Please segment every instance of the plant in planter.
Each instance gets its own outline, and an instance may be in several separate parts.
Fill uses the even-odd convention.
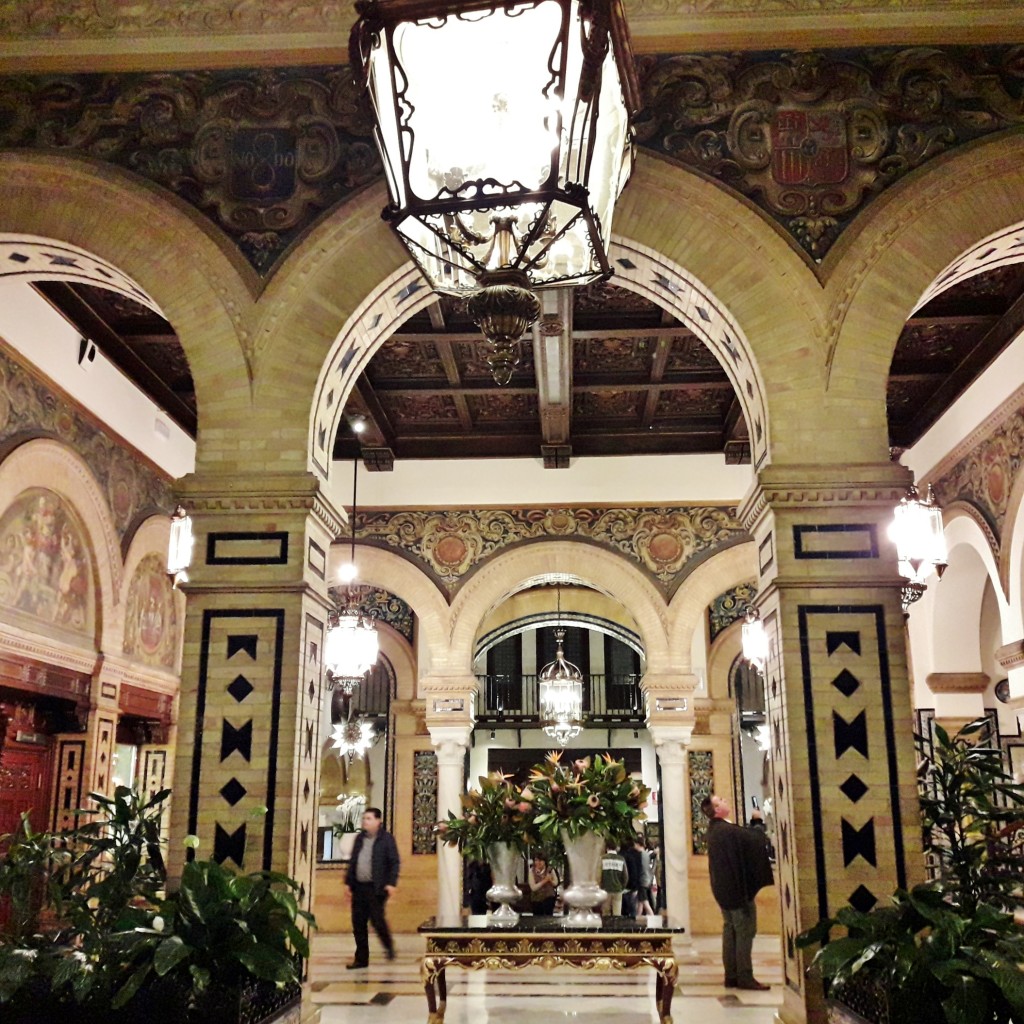
[[[269,1008],[298,992],[302,957],[308,956],[308,944],[299,924],[313,919],[296,905],[294,880],[267,873],[238,875],[214,863],[194,861],[186,867],[178,891],[164,895],[165,871],[159,844],[159,821],[167,791],[145,800],[130,789],[119,787],[112,798],[91,794],[99,809],[93,821],[60,834],[33,833],[25,823],[15,836],[7,838],[7,850],[0,864],[0,894],[22,904],[27,893],[45,893],[40,909],[53,915],[53,927],[26,932],[22,914],[19,934],[0,935],[0,1003],[5,1024],[26,1024],[72,1012],[78,1024],[145,1021],[149,1024],[174,1024],[218,1018],[253,1021],[265,1018],[251,1004],[265,1002]]]
[[[1015,923],[1010,908],[1021,877],[991,871],[1004,824],[1024,819],[1024,789],[1005,772],[1000,750],[987,746],[988,719],[981,719],[964,726],[954,737],[936,725],[934,751],[923,759],[919,770],[926,790],[922,800],[925,847],[938,865],[937,877],[908,891],[898,890],[888,904],[863,913],[847,906],[799,937],[801,947],[823,942],[811,965],[824,979],[831,999],[893,1024],[1004,1024],[1024,1020],[1024,932]],[[835,926],[846,928],[846,936],[829,940]]]
[[[437,837],[447,845],[458,846],[465,858],[489,863],[494,883],[485,896],[489,901],[499,904],[499,909],[490,918],[496,926],[510,926],[518,922],[518,915],[510,906],[521,897],[516,883],[516,868],[526,846],[535,841],[531,830],[532,808],[526,794],[500,771],[479,778],[479,788],[470,790],[461,797],[461,811],[459,815],[449,812],[447,819],[436,826]]]
[[[591,909],[603,901],[607,895],[597,882],[602,857],[609,840],[619,844],[633,841],[637,835],[635,824],[643,819],[649,790],[629,776],[624,765],[607,754],[574,760],[571,764],[562,764],[561,751],[549,753],[545,761],[533,768],[522,798],[532,804],[534,827],[543,841],[561,841],[568,858],[572,883],[562,896],[571,909],[566,920],[567,927],[600,927],[601,917]]]

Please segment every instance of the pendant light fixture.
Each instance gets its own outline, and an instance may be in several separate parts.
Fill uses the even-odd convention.
[[[187,570],[190,566],[194,541],[192,520],[183,506],[178,505],[170,518],[170,532],[167,561],[167,571],[172,579],[172,587],[177,588],[180,583],[188,582]]]
[[[610,277],[611,214],[632,168],[632,118],[641,103],[626,21],[617,0],[361,0],[350,41],[350,63],[371,100],[390,199],[384,214],[435,292],[470,298],[467,310],[487,338],[487,359],[496,383],[507,385],[519,360],[519,338],[540,316],[537,288],[579,285]]]
[[[747,611],[745,620],[742,627],[742,656],[763,676],[770,651],[768,637],[758,611],[750,606]]]
[[[563,747],[583,731],[583,677],[580,669],[565,658],[563,646],[566,633],[560,622],[560,587],[558,593],[555,635],[556,645],[555,659],[544,667],[539,674],[539,707],[541,724],[545,733]]]
[[[364,616],[353,591],[352,584],[357,575],[355,560],[355,539],[357,508],[357,483],[358,455],[353,461],[353,496],[350,517],[350,561],[340,569],[340,578],[347,586],[347,602],[345,610],[339,614],[327,633],[324,658],[328,673],[328,686],[332,689],[337,686],[347,693],[351,693],[377,660],[379,652],[379,639],[371,620]]]
[[[922,596],[926,588],[926,579],[934,572],[941,578],[947,566],[947,550],[941,510],[935,501],[930,484],[923,500],[913,485],[894,511],[894,520],[889,529],[889,536],[897,548],[899,573],[906,579],[901,594],[904,614],[909,613],[909,607]]]

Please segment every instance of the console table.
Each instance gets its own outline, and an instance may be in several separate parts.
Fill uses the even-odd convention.
[[[512,928],[496,929],[487,926],[485,917],[470,917],[468,923],[451,927],[438,926],[432,918],[419,927],[419,933],[426,938],[426,951],[421,963],[421,974],[428,1005],[428,1024],[442,1024],[447,1000],[446,969],[451,966],[472,970],[516,970],[535,965],[547,969],[564,965],[588,971],[621,971],[649,967],[657,973],[656,1004],[661,1024],[671,1024],[671,1004],[678,971],[672,948],[672,936],[685,930],[621,917],[607,917],[599,930],[565,930],[562,917],[534,917],[526,915]]]

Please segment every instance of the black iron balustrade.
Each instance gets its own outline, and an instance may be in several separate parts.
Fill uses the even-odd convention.
[[[538,678],[536,674],[487,674],[477,676],[479,687],[476,716],[478,723],[492,725],[534,726],[539,723]],[[583,682],[583,723],[601,726],[618,722],[633,724],[643,722],[645,715],[644,703],[640,683],[640,674],[593,674]]]

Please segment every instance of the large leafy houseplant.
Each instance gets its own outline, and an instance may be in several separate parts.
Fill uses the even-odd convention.
[[[933,750],[922,759],[920,770],[923,792],[921,803],[926,851],[937,866],[935,878],[908,891],[898,890],[889,903],[864,913],[847,906],[799,937],[801,947],[823,942],[811,965],[824,979],[829,995],[841,1002],[854,1003],[864,999],[883,1008],[891,1024],[1007,1024],[1024,1021],[1024,932],[1014,921],[1011,909],[1021,890],[1021,875],[998,871],[1001,837],[1007,825],[1024,819],[1024,789],[1005,772],[1001,751],[988,745],[989,720],[980,719],[963,727],[954,737],[936,724]],[[829,938],[835,927],[845,928],[845,936]]]
[[[20,905],[33,893],[39,909],[31,920],[38,927],[41,910],[55,921],[51,929],[25,928],[26,913],[11,917],[19,926],[0,936],[0,1014],[6,1024],[19,1024],[72,1012],[79,1023],[146,1020],[147,1024],[239,1018],[239,993],[261,983],[276,991],[298,988],[302,957],[308,956],[308,944],[300,924],[313,918],[297,906],[295,881],[273,873],[237,874],[213,862],[193,861],[186,866],[178,890],[165,894],[165,871],[159,844],[159,823],[166,791],[148,800],[121,786],[111,798],[91,793],[99,811],[90,822],[62,834],[33,833],[25,821],[16,836],[5,837],[6,851],[0,863],[0,893]]]
[[[527,795],[506,775],[500,772],[492,772],[486,776],[479,777],[479,788],[473,789],[462,795],[460,813],[448,812],[448,817],[436,826],[437,837],[446,844],[458,846],[464,857],[473,860],[484,861],[488,859],[488,847],[494,844],[504,844],[521,851],[535,839],[531,831],[532,808]]]
[[[606,754],[582,758],[563,764],[561,751],[548,753],[546,760],[531,770],[528,785],[522,792],[522,799],[531,805],[533,827],[542,840],[553,845],[564,836],[575,839],[586,833],[594,833],[618,843],[632,842],[636,836],[635,824],[645,818],[644,810],[650,790],[628,774],[623,763]]]

